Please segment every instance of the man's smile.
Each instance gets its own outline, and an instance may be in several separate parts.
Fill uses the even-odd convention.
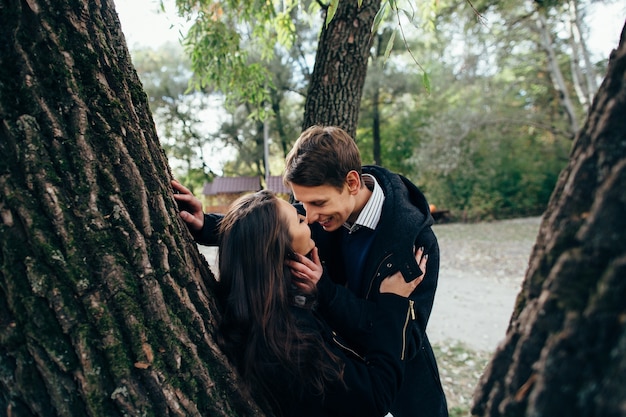
[[[318,222],[323,228],[327,228],[332,222],[332,217],[330,217],[323,220],[319,220]]]

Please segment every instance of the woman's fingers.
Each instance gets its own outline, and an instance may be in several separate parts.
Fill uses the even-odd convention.
[[[318,248],[316,247],[314,247],[311,253],[311,259],[314,264],[321,267],[321,262],[319,256]]]
[[[285,263],[290,269],[294,277],[298,278],[298,279],[307,281],[312,287],[316,286],[321,277],[323,272],[323,268],[320,261],[317,248],[314,248],[311,254],[311,260],[305,256],[295,253],[291,255],[291,259],[287,259]],[[296,283],[298,287],[302,288],[302,286]]]
[[[179,182],[175,180],[171,180],[171,185],[175,192],[174,197],[179,209],[181,217],[189,229],[193,232],[197,232],[201,230],[204,224],[204,215],[201,201],[193,195],[191,191]]]
[[[407,283],[400,271],[399,271],[387,277],[381,282],[380,291],[382,293],[387,292],[396,294],[401,296],[408,297],[423,280],[425,276],[428,257],[428,255],[424,253],[424,247],[419,247],[415,253],[415,258],[422,272],[423,273]]]
[[[176,180],[172,180],[171,183],[172,187],[177,191],[180,193],[185,194],[192,194],[192,192],[187,188],[179,182]]]
[[[424,249],[423,247],[419,247],[416,251],[415,256],[415,258],[421,271],[423,272],[421,276],[422,280],[425,275],[426,271],[426,267],[428,258],[428,254],[424,254]]]

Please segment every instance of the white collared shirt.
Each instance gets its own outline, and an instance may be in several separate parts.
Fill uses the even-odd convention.
[[[366,227],[374,231],[380,219],[385,198],[383,191],[375,178],[371,175],[367,174],[363,174],[363,179],[365,182],[365,177],[373,183],[373,187],[372,194],[363,208],[353,225],[351,225],[347,222],[342,225],[349,230],[349,233],[353,233],[361,227]]]

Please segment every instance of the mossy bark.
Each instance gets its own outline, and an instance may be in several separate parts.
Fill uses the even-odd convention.
[[[215,280],[179,218],[169,184],[171,177],[167,161],[158,141],[145,94],[133,68],[112,0],[81,0],[47,2],[36,0],[1,0],[0,5],[0,371],[0,416],[211,416],[260,415],[258,408],[238,389],[236,376],[213,340],[217,310],[212,294]]]
[[[505,339],[498,348],[479,384],[474,397],[473,414],[479,416],[604,416],[623,416],[626,409],[626,98],[626,26],[619,45],[612,54],[607,75],[596,96],[585,125],[576,138],[568,166],[561,175],[544,216],[539,234]]]

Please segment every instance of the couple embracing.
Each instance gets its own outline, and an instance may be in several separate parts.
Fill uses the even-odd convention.
[[[219,297],[222,311],[218,342],[238,370],[251,394],[267,413],[279,416],[297,416],[448,417],[448,412],[435,358],[426,331],[437,285],[439,262],[439,250],[427,201],[417,187],[404,177],[377,166],[362,166],[359,151],[353,139],[341,128],[313,126],[302,133],[287,157],[283,180],[291,189],[296,203],[292,205],[265,190],[239,198],[224,216],[203,213],[200,201],[186,188],[176,181],[172,182],[182,218],[199,244],[219,245]]]

